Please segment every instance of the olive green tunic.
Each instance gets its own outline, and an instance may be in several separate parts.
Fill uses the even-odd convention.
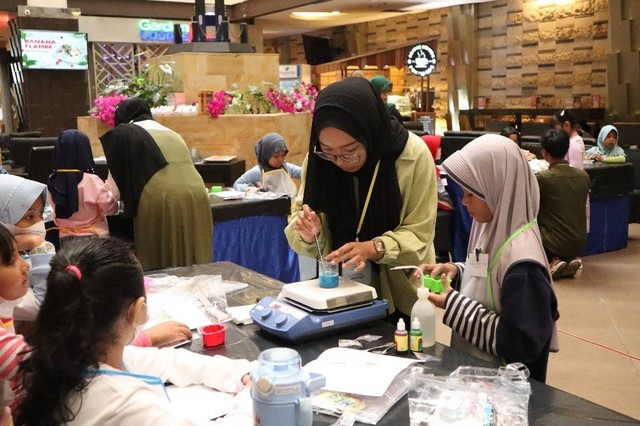
[[[135,124],[142,124],[156,142],[169,164],[160,170],[147,182],[141,195],[134,227],[136,251],[144,270],[207,263],[212,262],[212,219],[208,193],[202,178],[193,165],[188,148],[180,135],[168,129],[148,128],[142,123]]]

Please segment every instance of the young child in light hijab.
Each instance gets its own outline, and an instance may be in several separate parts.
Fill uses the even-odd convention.
[[[539,203],[539,192],[537,182],[518,146],[509,139],[499,135],[487,134],[476,139],[444,161],[441,167],[464,189],[463,202],[473,219],[467,261],[463,263],[423,264],[421,269],[435,277],[445,277],[452,282],[453,288],[446,285],[443,294],[430,294],[430,299],[436,306],[445,309],[443,322],[452,328],[451,346],[485,359],[524,363],[530,371],[530,377],[545,382],[549,351],[555,348],[555,321],[558,317],[557,302],[547,267],[547,262],[537,222]]]
[[[300,179],[302,167],[286,162],[286,157],[288,153],[287,145],[282,136],[277,133],[268,133],[256,142],[255,149],[258,164],[246,172],[234,182],[234,189],[237,191],[245,191],[249,193],[260,190],[286,193],[292,197],[296,196],[296,187],[291,178]]]
[[[29,272],[29,283],[30,289],[24,297],[15,304],[14,319],[21,321],[32,321],[36,318],[40,305],[44,299],[47,287],[46,280],[50,270],[49,264],[55,253],[55,248],[53,244],[45,240],[46,232],[43,218],[47,189],[44,184],[13,175],[0,175],[0,221],[12,234],[16,241],[17,250],[27,257],[31,266]],[[184,340],[191,337],[191,333],[187,326],[175,321],[165,321],[140,333],[133,343],[139,346],[160,346]]]
[[[43,214],[46,203],[47,190],[44,184],[17,176],[8,174],[0,176],[0,221],[15,237],[18,250],[24,254],[28,255],[31,265],[30,274],[30,287],[33,293],[29,292],[22,303],[30,307],[24,317],[16,312],[16,319],[31,320],[35,318],[35,305],[26,302],[34,295],[39,304],[43,300],[46,289],[46,279],[49,269],[49,262],[55,253],[55,247],[45,239],[46,232],[43,218]]]
[[[618,146],[618,132],[615,126],[607,125],[600,130],[597,140],[597,146],[589,149],[586,153],[587,158],[598,162],[609,163],[624,163],[626,160],[626,156],[623,149]]]

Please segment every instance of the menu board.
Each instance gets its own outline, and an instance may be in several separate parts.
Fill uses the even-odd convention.
[[[22,56],[22,66],[26,69],[65,69],[86,70],[88,67],[88,58],[87,54],[88,46],[86,33],[76,32],[51,31],[37,30],[26,30],[20,29],[20,40]]]

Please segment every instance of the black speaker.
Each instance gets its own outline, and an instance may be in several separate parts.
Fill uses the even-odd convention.
[[[215,0],[215,4],[214,8],[215,12],[215,15],[220,16],[225,16],[225,5],[224,0]]]
[[[173,28],[174,44],[181,44],[183,41],[182,36],[182,32],[180,24],[174,24]]]
[[[216,36],[216,41],[219,42],[229,42],[229,35],[228,22],[225,17],[219,25],[217,29]]]
[[[240,38],[240,42],[243,43],[247,43],[249,42],[248,25],[247,23],[241,23],[240,26],[241,31]]]
[[[206,28],[204,24],[204,18],[203,20],[204,15],[197,15],[193,17],[191,22],[192,30],[192,42],[201,42],[206,41]]]
[[[206,12],[205,7],[205,0],[195,0],[195,5],[194,9],[195,13],[194,12],[195,16],[204,16]]]

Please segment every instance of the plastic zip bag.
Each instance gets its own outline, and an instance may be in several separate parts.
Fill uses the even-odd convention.
[[[528,425],[528,403],[532,388],[527,380],[528,371],[522,371],[519,364],[497,369],[461,366],[448,376],[436,376],[425,374],[423,368],[413,368],[409,377],[409,402],[411,426],[432,425],[503,425],[524,426]]]

